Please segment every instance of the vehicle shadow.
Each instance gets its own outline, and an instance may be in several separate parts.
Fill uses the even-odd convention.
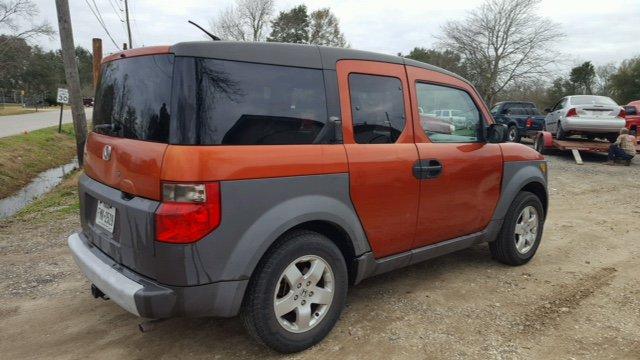
[[[208,354],[223,358],[280,358],[281,355],[258,344],[246,334],[239,318],[223,319],[201,318],[203,319],[172,319],[159,323],[153,331],[142,334],[129,327],[120,329],[124,331],[121,337],[112,339],[114,346],[144,350],[145,357],[152,356],[175,356],[184,355],[195,356]],[[411,291],[429,292],[442,285],[443,281],[459,281],[464,286],[464,280],[455,277],[474,276],[482,272],[503,269],[514,269],[491,260],[487,244],[482,244],[464,250],[374,277],[350,288],[346,307],[342,318],[357,319],[366,319],[369,309],[400,301]],[[344,342],[349,337],[350,327],[355,325],[344,320],[339,322],[326,340],[303,353],[315,357],[319,354],[336,356],[331,349]],[[126,314],[121,314],[129,319],[119,322],[131,324],[131,318]],[[119,321],[109,321],[113,325]]]

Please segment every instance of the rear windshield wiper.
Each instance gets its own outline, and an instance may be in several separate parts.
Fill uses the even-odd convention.
[[[121,128],[119,124],[102,124],[94,126],[94,131],[105,134],[112,134],[118,132]]]

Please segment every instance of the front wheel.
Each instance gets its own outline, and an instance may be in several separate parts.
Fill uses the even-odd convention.
[[[517,127],[515,125],[511,125],[508,127],[507,136],[507,140],[510,142],[520,142],[520,136],[519,136]]]
[[[535,254],[540,243],[543,230],[544,220],[544,210],[540,200],[535,194],[524,191],[518,194],[512,203],[505,218],[500,232],[497,239],[489,244],[490,250],[493,258],[505,264],[515,266],[527,263]]]
[[[279,352],[288,353],[301,351],[319,342],[331,331],[338,319],[345,305],[348,282],[347,270],[344,258],[336,245],[323,235],[310,231],[295,231],[285,236],[274,248],[270,249],[261,261],[250,281],[245,298],[241,315],[249,334],[262,343]]]

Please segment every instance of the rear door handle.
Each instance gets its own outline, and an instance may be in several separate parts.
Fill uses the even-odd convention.
[[[437,178],[442,173],[443,167],[439,161],[435,159],[430,159],[428,160],[419,160],[415,162],[413,168],[413,172],[414,176],[418,179],[428,179]]]

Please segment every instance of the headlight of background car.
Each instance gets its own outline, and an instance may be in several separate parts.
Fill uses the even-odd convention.
[[[449,125],[450,129],[451,134],[452,133],[455,132],[455,126],[453,125]]]

